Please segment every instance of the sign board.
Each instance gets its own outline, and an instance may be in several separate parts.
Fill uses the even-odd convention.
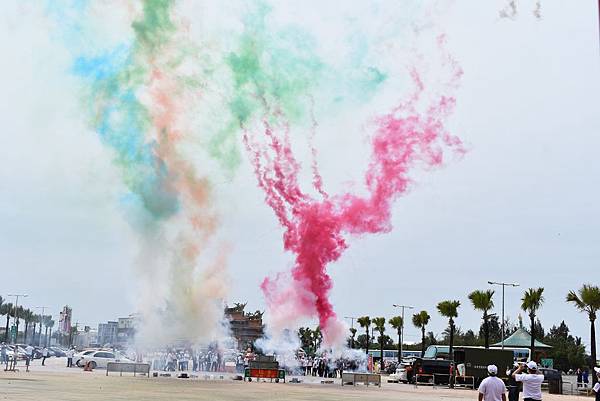
[[[554,360],[551,358],[542,358],[540,362],[541,362],[541,366],[545,368],[554,369]]]
[[[17,328],[14,324],[12,327],[11,325],[10,334],[11,342],[15,343],[17,339]]]

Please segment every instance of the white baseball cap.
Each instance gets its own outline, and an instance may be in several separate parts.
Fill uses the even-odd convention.
[[[600,374],[600,368],[598,367],[594,367],[594,371],[598,374]]]
[[[489,365],[487,368],[488,372],[493,375],[497,374],[498,370],[497,366],[495,365]]]
[[[535,361],[531,361],[527,363],[527,367],[532,370],[537,370],[538,366],[536,362]]]

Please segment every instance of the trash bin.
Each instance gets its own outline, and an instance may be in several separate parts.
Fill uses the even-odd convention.
[[[560,378],[553,378],[548,380],[549,388],[549,394],[562,394],[562,379]]]

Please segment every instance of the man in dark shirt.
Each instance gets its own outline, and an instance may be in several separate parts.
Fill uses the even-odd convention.
[[[508,375],[507,385],[508,393],[508,401],[518,401],[519,399],[520,385],[513,376],[513,373],[518,369],[518,363],[515,363],[513,367],[509,370]]]

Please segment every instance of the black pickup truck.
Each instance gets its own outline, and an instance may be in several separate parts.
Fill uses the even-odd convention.
[[[410,383],[415,383],[418,375],[418,379],[419,383],[433,383],[435,374],[435,384],[448,384],[450,376],[453,370],[454,363],[450,360],[438,359],[417,358],[414,363],[410,375],[407,379]]]

